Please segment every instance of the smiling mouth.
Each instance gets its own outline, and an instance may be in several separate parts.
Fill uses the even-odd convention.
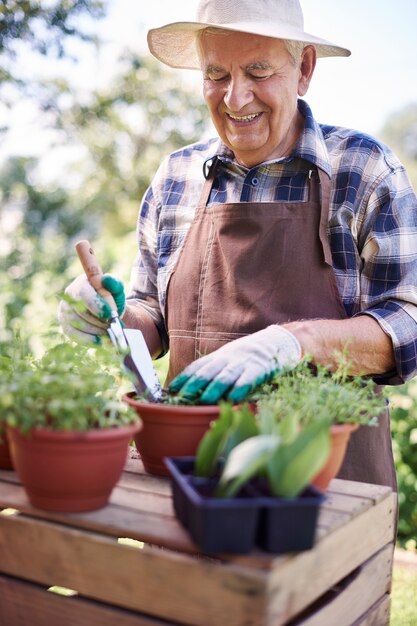
[[[247,123],[252,121],[262,115],[262,113],[258,113],[249,115],[242,116],[238,116],[227,113],[227,116],[234,121],[242,123]]]

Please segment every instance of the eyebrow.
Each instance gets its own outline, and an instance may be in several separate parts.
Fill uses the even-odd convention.
[[[243,68],[245,71],[268,70],[272,68],[271,64],[266,61],[260,61],[251,63]],[[224,67],[214,65],[210,65],[204,70],[208,74],[227,72]]]
[[[245,70],[267,70],[272,68],[270,67],[272,67],[270,63],[266,61],[258,61],[260,62],[255,62],[250,64],[245,67]]]

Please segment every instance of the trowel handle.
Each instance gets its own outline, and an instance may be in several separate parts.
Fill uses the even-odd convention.
[[[82,240],[75,243],[75,248],[82,265],[85,273],[91,285],[97,292],[109,305],[112,311],[117,311],[117,306],[111,293],[102,286],[101,280],[103,273],[89,241],[87,240]]]

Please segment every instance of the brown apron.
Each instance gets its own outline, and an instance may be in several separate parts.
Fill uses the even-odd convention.
[[[207,205],[215,172],[215,165],[205,182],[199,204],[168,285],[165,312],[170,344],[170,362],[168,381],[177,375],[187,364],[232,340],[254,332],[274,323],[280,324],[301,319],[342,319],[347,317],[336,283],[327,231],[329,211],[330,179],[322,170],[309,170],[309,198],[307,202],[254,202]],[[392,452],[388,409],[377,428],[362,427],[353,435],[340,476],[347,479],[389,485],[396,488],[395,470]]]

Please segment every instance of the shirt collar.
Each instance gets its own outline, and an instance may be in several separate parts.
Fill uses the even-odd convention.
[[[327,173],[330,178],[332,174],[332,169],[329,158],[322,131],[319,125],[315,120],[308,104],[299,98],[298,103],[299,110],[305,119],[305,124],[304,129],[297,142],[292,153],[284,159],[280,159],[280,162],[288,162],[294,158],[301,158],[313,164]],[[203,166],[203,171],[206,179],[212,163],[217,158],[223,162],[230,163],[234,161],[234,154],[220,139],[213,143],[212,150],[205,160]]]

